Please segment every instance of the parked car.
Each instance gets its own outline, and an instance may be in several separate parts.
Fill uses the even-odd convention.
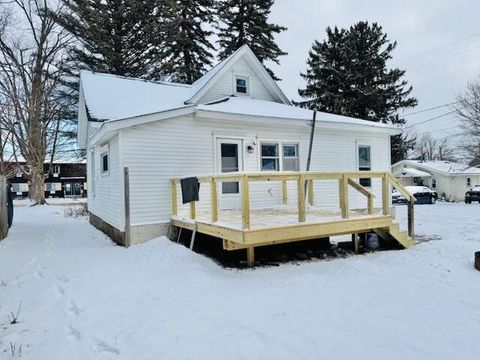
[[[404,197],[403,196],[398,190],[394,189],[392,192],[391,196],[393,205],[394,204],[399,203],[404,203],[406,202]]]
[[[405,186],[405,189],[409,191],[412,195],[413,194],[416,200],[415,203],[418,204],[434,204],[438,198],[438,194],[434,191],[425,186]],[[396,189],[392,193],[392,203],[406,203],[406,199]]]
[[[478,201],[480,204],[480,185],[477,185],[465,193],[465,203],[468,204],[472,203],[474,201]]]

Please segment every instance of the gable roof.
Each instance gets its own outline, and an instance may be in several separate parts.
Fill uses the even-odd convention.
[[[413,165],[427,171],[431,171],[443,174],[444,175],[480,175],[480,168],[474,167],[470,167],[465,164],[457,162],[445,161],[433,161],[411,160],[403,160],[392,166],[396,166],[400,164]]]
[[[195,103],[212,87],[216,80],[220,78],[236,61],[242,58],[252,67],[266,88],[281,102],[288,105],[292,105],[289,99],[285,95],[276,82],[270,75],[248,45],[244,45],[235,52],[215,66],[203,76],[192,84],[195,89],[195,94],[186,102],[191,103]]]
[[[242,57],[252,66],[267,88],[282,102],[291,105],[289,101],[247,45],[245,45],[215,66],[199,79],[190,85],[167,82],[157,82],[134,78],[129,78],[115,75],[99,73],[83,70],[80,74],[80,80],[90,120],[97,121],[116,120],[182,108],[189,104],[194,104],[214,85],[216,80],[226,72],[236,61]]]

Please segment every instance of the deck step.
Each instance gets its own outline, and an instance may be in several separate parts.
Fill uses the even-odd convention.
[[[384,228],[374,229],[375,232],[381,237],[387,240],[391,240],[397,242],[405,248],[409,248],[415,244],[415,241],[410,237],[406,231],[401,231],[398,223],[392,223],[388,228]]]

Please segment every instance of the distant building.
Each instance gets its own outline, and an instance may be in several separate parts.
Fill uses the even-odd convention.
[[[84,160],[61,160],[52,164],[50,172],[48,162],[44,166],[45,171],[48,175],[45,180],[45,197],[63,197],[87,197],[86,164]],[[28,180],[22,171],[22,167],[26,166],[25,162],[16,163],[12,162],[4,162],[3,166],[5,174],[9,183],[11,184],[14,197],[19,198],[29,197],[29,187]]]
[[[439,196],[451,201],[460,201],[464,200],[465,192],[469,190],[473,187],[480,184],[480,168],[476,167],[471,167],[461,163],[446,161],[403,160],[393,165],[392,170],[393,175],[404,185],[421,185],[429,187],[437,192]]]

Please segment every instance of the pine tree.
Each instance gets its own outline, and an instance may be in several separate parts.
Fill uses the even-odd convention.
[[[56,21],[74,36],[78,41],[76,45],[69,50],[69,58],[72,69],[72,74],[77,74],[79,69],[85,69],[125,76],[155,79],[161,76],[160,68],[163,58],[162,52],[163,42],[165,38],[162,23],[163,18],[162,11],[164,1],[154,0],[62,0],[65,8],[61,14],[52,14]]]
[[[169,66],[168,71],[173,81],[190,84],[202,76],[207,67],[211,66],[213,57],[212,52],[215,49],[209,39],[214,32],[208,29],[213,21],[213,12],[214,0],[171,0],[166,2],[168,3],[168,9],[166,12],[168,15],[167,25],[168,29],[166,39],[165,55],[168,60]]]
[[[218,27],[218,33],[220,49],[219,55],[220,59],[224,59],[234,52],[243,45],[247,44],[263,64],[267,61],[272,61],[279,64],[279,56],[288,54],[281,50],[274,40],[274,35],[286,30],[288,28],[267,22],[274,0],[218,0],[217,13],[221,24]],[[274,79],[278,80],[271,69],[267,68],[267,70]]]
[[[331,113],[355,117],[367,120],[398,125],[404,125],[406,120],[398,115],[398,109],[413,107],[417,105],[417,100],[409,95],[413,88],[403,79],[405,71],[397,68],[389,69],[386,64],[392,57],[392,52],[398,43],[388,40],[387,35],[383,32],[382,27],[375,23],[359,22],[348,29],[326,28],[327,40],[321,42],[315,41],[309,53],[306,72],[301,74],[302,78],[306,80],[306,87],[299,90],[299,94],[304,100],[296,103],[301,106]],[[413,146],[412,141],[400,136],[392,138],[392,161],[404,158],[407,150]]]

